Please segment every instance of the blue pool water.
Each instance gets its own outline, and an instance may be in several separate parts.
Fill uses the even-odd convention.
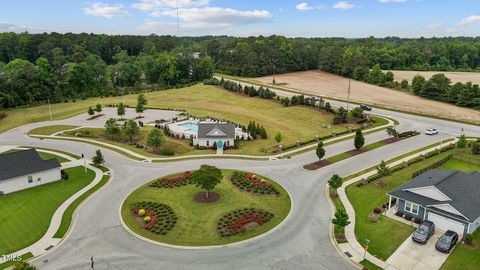
[[[198,132],[198,124],[196,123],[190,122],[186,122],[188,123],[180,124],[178,125],[180,126],[187,129],[191,132],[195,134],[199,133]]]

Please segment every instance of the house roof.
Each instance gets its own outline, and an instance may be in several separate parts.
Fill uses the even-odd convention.
[[[216,138],[230,138],[234,139],[235,137],[235,125],[230,123],[199,123],[198,126],[198,137],[199,139]]]
[[[44,160],[40,157],[35,149],[30,149],[28,150],[18,151],[4,154],[0,154],[0,181],[8,180],[13,178],[30,174],[47,170],[61,167],[59,160],[55,159]]]
[[[473,221],[480,217],[480,172],[476,171],[472,172],[465,172],[450,170],[430,170],[414,178],[410,181],[394,189],[386,194],[416,203],[428,208],[459,218],[459,216],[452,213],[443,211],[435,207],[435,205],[449,204],[470,221]],[[425,187],[434,187],[451,199],[442,201],[420,195],[409,191],[411,189]]]

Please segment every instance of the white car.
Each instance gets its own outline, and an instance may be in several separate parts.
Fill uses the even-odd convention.
[[[430,128],[426,130],[425,134],[428,135],[433,135],[438,134],[438,130],[433,128]]]

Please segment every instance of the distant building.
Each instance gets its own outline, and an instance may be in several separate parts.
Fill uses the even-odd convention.
[[[480,227],[480,172],[465,172],[449,170],[429,170],[406,183],[398,187],[387,193],[390,197],[390,203],[392,198],[396,198],[397,202],[395,207],[397,211],[409,216],[423,220],[428,220],[434,223],[437,228],[444,231],[449,230],[455,231],[461,236],[473,232]]]
[[[10,193],[45,184],[56,181],[61,179],[61,165],[57,159],[44,160],[40,157],[35,149],[31,149],[4,154],[0,154],[0,193],[5,194]]]
[[[198,133],[197,138],[193,139],[193,144],[201,148],[228,148],[234,146],[235,134],[235,125],[230,123],[204,123],[200,122],[198,125]]]

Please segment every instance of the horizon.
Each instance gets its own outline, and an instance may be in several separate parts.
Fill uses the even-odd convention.
[[[383,38],[389,37],[410,38],[480,37],[480,14],[473,12],[480,4],[467,0],[456,1],[414,0],[357,0],[343,1],[331,0],[311,1],[297,0],[275,1],[271,0],[257,1],[195,0],[179,0],[179,37],[227,36],[234,37],[266,36],[277,35],[293,38],[339,38],[356,39],[372,37]],[[78,1],[69,0],[55,1],[41,1],[25,0],[5,3],[0,13],[0,32],[59,33],[122,35],[148,36],[152,34],[177,36],[177,13],[175,0],[138,0]]]

